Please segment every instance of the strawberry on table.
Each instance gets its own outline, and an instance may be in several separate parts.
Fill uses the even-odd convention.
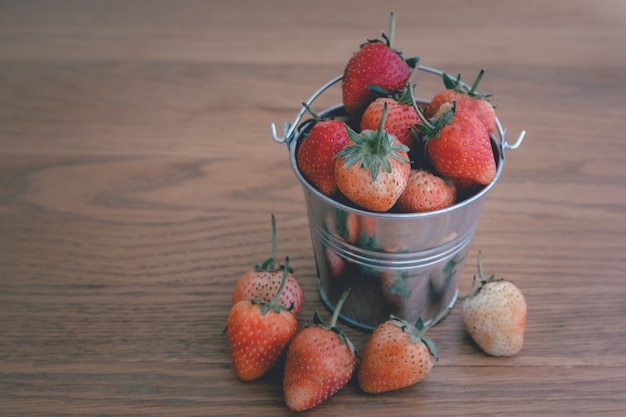
[[[456,188],[453,184],[438,176],[424,169],[412,169],[409,178],[407,186],[397,202],[399,210],[403,212],[423,212],[436,210],[445,208],[454,204],[456,200]]]
[[[354,143],[343,148],[336,156],[335,169],[335,180],[339,189],[351,202],[364,209],[383,213],[393,207],[406,186],[411,168],[408,158],[408,147],[396,141],[395,137],[384,130],[387,108],[385,103],[378,130],[365,130],[359,134],[348,128],[350,138]]]
[[[336,325],[340,310],[350,292],[345,292],[337,303],[329,325],[325,324],[315,311],[313,322],[297,334],[292,340],[287,351],[283,382],[283,387],[285,402],[289,409],[293,411],[302,411],[312,408],[328,399],[347,384],[353,374],[356,364],[356,356],[353,344]]]
[[[425,378],[433,367],[437,359],[436,347],[432,341],[424,336],[426,332],[441,320],[446,317],[450,310],[446,309],[425,326],[421,318],[413,325],[395,316],[376,327],[364,349],[358,374],[358,384],[364,392],[372,394],[381,393],[401,389],[415,384]]]
[[[496,163],[491,144],[489,133],[482,123],[470,112],[456,109],[456,101],[440,110],[440,114],[429,120],[423,119],[423,125],[416,125],[416,129],[424,134],[423,138],[426,142],[426,153],[429,161],[437,172],[450,179],[462,180],[466,182],[486,185],[492,182],[496,173]]]
[[[289,342],[296,335],[298,328],[298,322],[294,315],[286,308],[278,303],[287,279],[288,258],[286,258],[281,283],[278,291],[270,303],[256,301],[255,299],[239,301],[232,307],[228,318],[227,333],[234,370],[239,378],[245,381],[249,381],[259,378],[269,371],[274,366]]]
[[[258,301],[267,303],[271,302],[277,293],[281,283],[284,272],[287,272],[287,278],[278,303],[286,308],[292,308],[292,313],[297,316],[301,308],[304,301],[304,292],[292,270],[283,265],[275,266],[276,240],[276,227],[274,214],[271,217],[272,237],[271,256],[261,264],[256,264],[253,270],[247,272],[240,277],[233,292],[232,301],[232,306],[240,301],[254,299]]]
[[[322,119],[304,102],[303,104],[313,116],[314,123],[310,130],[299,146],[297,152],[297,163],[299,168],[302,173],[319,191],[328,196],[332,195],[336,192],[337,188],[334,177],[334,157],[344,146],[350,142],[344,121],[332,118]]]
[[[474,284],[478,283],[479,287],[473,287],[471,292],[464,298],[462,308],[462,316],[464,324],[470,336],[485,353],[494,356],[511,356],[517,354],[523,347],[527,313],[526,301],[522,292],[513,282],[503,279],[495,279],[494,274],[485,280],[483,273],[481,251],[478,255],[478,271],[479,275],[474,277]]]
[[[360,46],[359,50],[350,58],[344,70],[342,82],[342,100],[346,111],[354,120],[358,120],[365,109],[376,97],[376,93],[371,90],[369,86],[377,86],[387,91],[401,90],[409,78],[419,59],[416,57],[405,60],[400,50],[393,48],[393,40],[395,32],[395,15],[392,11],[390,21],[390,35],[382,34],[383,40],[369,40]]]
[[[477,91],[478,86],[484,75],[485,70],[483,68],[479,73],[473,85],[469,88],[462,82],[460,73],[455,79],[445,73],[442,76],[446,89],[439,92],[433,97],[425,112],[426,118],[433,118],[444,104],[451,104],[456,100],[456,106],[458,110],[467,111],[473,113],[484,125],[489,133],[495,131],[496,127],[496,116],[494,106],[489,102],[491,94],[482,94]]]

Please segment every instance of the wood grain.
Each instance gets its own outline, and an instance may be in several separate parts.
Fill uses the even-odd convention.
[[[279,258],[288,255],[307,294],[300,324],[316,310],[328,315],[317,293],[317,281],[301,187],[290,169],[286,147],[272,142],[268,125],[293,120],[300,104],[325,82],[339,73],[358,44],[387,30],[389,10],[397,13],[396,44],[428,65],[471,78],[484,66],[487,70],[482,89],[494,92],[499,117],[514,139],[522,129],[528,133],[520,149],[507,152],[504,174],[487,199],[470,254],[483,250],[485,270],[515,280],[526,294],[529,312],[525,348],[513,358],[492,358],[480,353],[464,333],[458,309],[431,332],[441,356],[430,377],[414,387],[380,396],[364,396],[353,381],[330,400],[306,414],[378,416],[580,415],[621,416],[626,409],[626,341],[625,337],[626,203],[626,118],[626,14],[620,0],[583,1],[468,2],[360,1],[331,2],[247,1],[61,1],[0,1],[0,414],[4,416],[83,416],[87,415],[192,416],[290,415],[282,401],[280,368],[253,384],[235,379],[224,331],[233,284],[244,271],[270,254],[270,213],[276,214]],[[467,292],[476,266],[467,263],[459,290]],[[364,345],[369,334],[344,327],[358,348]],[[320,108],[339,102],[339,93],[333,90],[318,101]],[[427,97],[439,85],[426,80],[418,86]]]

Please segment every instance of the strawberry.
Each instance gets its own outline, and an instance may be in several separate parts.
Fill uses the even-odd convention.
[[[346,385],[353,373],[356,365],[356,355],[353,344],[336,325],[340,310],[349,293],[347,290],[340,299],[333,313],[330,324],[326,325],[315,311],[312,324],[308,323],[306,327],[295,336],[288,347],[283,380],[283,391],[286,404],[291,411],[301,411],[309,409],[325,401]]]
[[[464,298],[462,306],[462,318],[469,335],[483,351],[490,355],[497,356],[511,356],[517,354],[523,347],[526,324],[527,308],[524,296],[520,290],[513,282],[503,279],[496,279],[493,275],[487,279],[483,277],[481,252],[478,253],[478,277],[474,277],[473,284],[480,283],[478,287],[472,286],[472,291]]]
[[[280,288],[270,303],[260,302],[254,299],[239,301],[232,307],[228,317],[227,333],[234,370],[239,378],[245,381],[249,381],[259,378],[270,370],[276,363],[287,345],[297,332],[298,328],[298,322],[294,315],[287,309],[278,303],[287,279],[288,263],[287,257]]]
[[[373,394],[396,390],[413,385],[425,378],[433,367],[437,359],[436,347],[432,341],[424,336],[427,331],[445,317],[451,311],[447,308],[425,325],[420,317],[414,326],[404,320],[394,316],[376,327],[369,339],[363,352],[361,363],[358,373],[358,385],[364,392]]]
[[[422,169],[413,169],[410,174],[407,186],[397,202],[399,210],[403,212],[424,212],[442,209],[450,206],[456,202],[456,189],[454,184],[448,182],[442,178]]]
[[[496,171],[496,163],[492,148],[489,134],[485,127],[472,113],[456,109],[455,102],[445,107],[450,110],[440,110],[441,114],[430,120],[423,119],[423,125],[416,125],[416,129],[425,134],[424,139],[426,143],[426,153],[429,161],[437,172],[446,177],[484,185],[491,183],[495,177]]]
[[[417,124],[421,123],[420,119],[412,104],[410,96],[406,90],[403,94],[399,95],[378,98],[368,105],[361,118],[360,125],[360,130],[376,130],[380,122],[384,105],[387,105],[388,112],[384,128],[391,134],[395,136],[397,140],[411,149],[415,147],[416,142],[411,129]],[[405,90],[413,87],[406,86]]]
[[[345,123],[339,119],[320,119],[318,115],[314,113],[305,102],[304,105],[313,116],[314,123],[307,135],[300,144],[297,151],[297,163],[299,168],[302,173],[319,191],[328,196],[330,196],[336,192],[337,188],[334,177],[334,157],[337,153],[341,149],[350,142]]]
[[[439,92],[433,97],[425,112],[426,118],[433,118],[437,113],[442,105],[456,101],[457,110],[467,111],[472,113],[480,120],[490,133],[495,131],[497,125],[495,110],[489,100],[491,96],[490,94],[481,94],[477,92],[477,88],[484,75],[484,68],[479,73],[471,88],[462,83],[460,73],[455,80],[449,75],[444,73],[442,76],[446,89]]]
[[[387,108],[385,103],[378,131],[368,130],[363,131],[359,134],[348,128],[349,137],[354,143],[343,148],[336,156],[335,169],[335,180],[340,191],[352,202],[358,206],[372,211],[381,212],[389,210],[395,203],[406,186],[410,171],[410,164],[407,153],[409,148],[396,141],[395,137],[384,130]]]
[[[271,256],[261,264],[255,265],[254,270],[249,271],[240,277],[233,292],[232,301],[232,306],[240,301],[254,299],[258,301],[267,303],[271,302],[277,293],[286,267],[281,265],[277,268],[274,263],[276,248],[276,228],[274,215],[271,216],[272,232],[272,241]],[[297,316],[304,301],[304,292],[297,279],[291,270],[287,269],[287,280],[279,300],[279,304],[287,308],[291,307],[293,314]]]
[[[344,70],[342,81],[342,99],[345,110],[354,120],[358,120],[362,112],[376,97],[376,93],[369,88],[374,85],[388,91],[401,90],[408,80],[419,59],[418,57],[410,58],[405,60],[400,50],[394,49],[392,45],[395,32],[395,15],[392,11],[390,21],[390,35],[382,34],[383,40],[375,39],[360,45],[359,50],[351,56]]]

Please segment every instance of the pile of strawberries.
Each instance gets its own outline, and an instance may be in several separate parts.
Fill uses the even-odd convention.
[[[302,411],[312,408],[328,399],[342,389],[355,374],[361,391],[368,394],[379,394],[411,386],[426,378],[437,360],[436,345],[424,334],[449,314],[451,310],[444,310],[426,325],[420,318],[414,324],[393,316],[374,329],[359,358],[354,345],[337,325],[339,314],[349,292],[345,292],[337,303],[330,322],[326,325],[317,312],[301,328],[297,316],[304,301],[304,293],[291,268],[287,257],[284,265],[275,265],[276,237],[275,219],[272,215],[272,252],[270,258],[242,276],[236,284],[226,330],[235,374],[243,381],[254,381],[267,373],[280,363],[284,364],[283,379],[284,402],[291,411]],[[510,281],[484,276],[479,252],[478,275],[474,279],[475,287],[463,298],[462,317],[468,333],[485,353],[495,356],[513,356],[522,349],[526,324],[526,303],[523,295],[517,286]]]
[[[374,212],[417,212],[441,209],[452,205],[493,181],[497,173],[490,137],[496,126],[495,112],[487,97],[476,93],[483,71],[470,88],[456,78],[443,75],[445,87],[423,108],[418,106],[409,80],[417,64],[418,58],[405,59],[392,45],[392,38],[383,34],[383,40],[369,40],[348,60],[342,80],[344,113],[323,119],[305,104],[314,119],[306,122],[307,135],[299,142],[296,158],[301,173],[323,194]],[[414,324],[393,316],[375,328],[359,356],[356,348],[336,324],[349,291],[342,295],[327,325],[316,312],[311,320],[300,326],[297,316],[304,302],[304,294],[286,257],[283,265],[276,265],[276,224],[272,215],[272,252],[269,258],[241,277],[235,287],[226,329],[234,372],[243,381],[257,380],[279,364],[284,365],[282,384],[285,403],[290,410],[299,411],[310,409],[338,393],[354,375],[363,393],[377,394],[409,387],[424,379],[432,369],[437,359],[435,344],[426,335],[429,329],[447,316],[451,310],[446,310],[426,324],[420,318]],[[466,331],[485,353],[495,356],[515,356],[522,348],[526,323],[526,302],[519,288],[509,280],[483,277],[480,252],[477,272],[471,292],[463,297],[462,316]],[[394,17],[392,12],[390,34],[394,32]]]
[[[378,212],[418,212],[442,209],[470,196],[495,179],[496,163],[490,137],[496,128],[496,115],[487,95],[478,93],[477,88],[483,76],[482,70],[471,87],[461,81],[460,75],[455,78],[443,73],[444,88],[431,99],[428,105],[421,107],[415,101],[415,86],[409,81],[420,58],[404,58],[402,52],[392,46],[395,20],[392,12],[390,37],[383,33],[381,39],[369,40],[347,61],[342,80],[342,98],[345,114],[320,118],[307,106],[313,117],[313,123],[307,122],[309,130],[299,144],[296,157],[299,169],[306,179],[323,194],[352,204],[362,209]]]

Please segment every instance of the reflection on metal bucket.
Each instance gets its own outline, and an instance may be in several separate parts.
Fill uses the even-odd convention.
[[[296,160],[297,147],[309,128],[304,124],[297,132],[295,127],[303,114],[302,110],[293,125],[284,124],[284,138],[277,138],[274,125],[272,131],[275,141],[287,143],[292,169],[303,187],[310,231],[319,281],[319,289],[322,300],[332,311],[344,290],[351,289],[351,294],[342,308],[341,319],[360,329],[371,330],[394,314],[413,323],[420,317],[427,322],[444,309],[453,307],[458,295],[458,285],[468,248],[476,230],[485,197],[500,177],[504,162],[504,150],[518,148],[524,136],[524,131],[513,146],[506,143],[506,132],[497,120],[499,138],[492,137],[492,147],[497,164],[495,179],[476,194],[445,209],[422,213],[377,213],[361,210],[346,200],[335,200],[320,193],[300,173]],[[336,106],[318,114],[325,117],[342,113],[342,106]],[[308,105],[323,91],[338,81],[340,77],[329,82],[310,98]],[[421,70],[441,75],[440,71],[420,66]]]

